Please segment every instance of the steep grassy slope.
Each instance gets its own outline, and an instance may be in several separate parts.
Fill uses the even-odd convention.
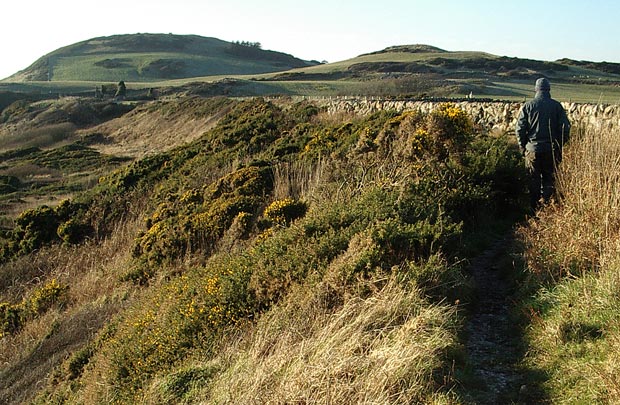
[[[505,212],[517,212],[521,191],[513,186],[521,174],[519,156],[507,140],[475,133],[467,115],[449,104],[430,114],[382,112],[368,117],[330,117],[311,104],[248,100],[219,104],[225,113],[214,127],[192,142],[142,159],[104,177],[95,188],[53,208],[42,207],[24,212],[2,236],[0,315],[2,323],[0,394],[4,402],[17,403],[34,398],[40,403],[152,402],[156,403],[359,402],[407,403],[416,402],[456,403],[454,367],[465,363],[458,336],[461,323],[460,303],[468,300],[468,286],[461,265],[493,237],[492,230],[511,222]],[[178,100],[188,113],[191,100]],[[175,108],[173,102],[152,108]]]
[[[72,81],[117,82],[121,80],[130,81],[153,81],[204,76],[253,74],[287,70],[306,66],[317,63],[303,61],[287,54],[263,50],[254,44],[243,45],[220,40],[192,35],[152,34],[134,34],[95,38],[61,48],[41,57],[29,67],[8,78],[9,81]]]

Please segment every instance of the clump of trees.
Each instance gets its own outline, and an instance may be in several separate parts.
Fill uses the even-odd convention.
[[[235,45],[239,46],[243,46],[253,48],[262,49],[262,46],[260,42],[239,41],[233,41],[232,43]]]
[[[260,42],[238,41],[233,41],[228,48],[228,53],[236,56],[247,57],[261,57],[262,51]]]

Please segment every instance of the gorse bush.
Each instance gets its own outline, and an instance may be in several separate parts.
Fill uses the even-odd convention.
[[[21,306],[16,305],[12,305],[9,303],[0,303],[0,337],[3,337],[7,334],[12,333],[16,331],[21,327],[22,323],[23,310]]]
[[[136,239],[136,245],[134,249],[134,256],[141,259],[150,267],[179,258],[189,250],[201,250],[207,253],[211,252],[216,243],[239,215],[244,214],[250,217],[243,220],[244,227],[249,227],[251,222],[250,218],[255,216],[260,207],[264,206],[265,198],[272,190],[271,172],[267,166],[251,166],[235,171],[201,190],[192,189],[185,191],[180,195],[167,195],[147,221],[148,230]]]
[[[463,246],[478,226],[479,218],[502,212],[519,191],[510,186],[519,164],[506,140],[477,134],[465,112],[449,104],[430,114],[388,111],[342,120],[326,119],[319,108],[303,102],[280,106],[262,99],[225,103],[227,112],[213,129],[191,144],[137,161],[101,179],[97,187],[72,202],[24,214],[15,230],[35,249],[55,241],[78,243],[86,237],[104,238],[125,215],[138,214],[145,225],[135,238],[120,278],[144,285],[138,299],[116,317],[114,330],[101,331],[98,338],[73,357],[57,387],[52,385],[41,402],[56,400],[69,391],[72,398],[87,396],[95,403],[106,398],[125,403],[183,396],[183,401],[196,402],[194,378],[201,381],[201,398],[216,397],[217,380],[228,373],[226,360],[217,360],[223,346],[235,335],[250,337],[261,320],[288,304],[303,312],[312,301],[320,312],[321,326],[339,329],[329,316],[341,313],[347,319],[358,319],[351,312],[365,307],[383,294],[399,298],[375,320],[359,319],[360,333],[377,327],[377,335],[359,337],[362,343],[379,339],[388,346],[390,338],[406,340],[406,331],[419,330],[435,345],[430,358],[409,369],[402,361],[383,383],[382,390],[396,398],[423,399],[452,378],[443,361],[452,362],[459,350],[454,328],[458,321],[450,301],[468,293],[459,264],[469,251]],[[182,363],[190,357],[222,363],[201,365],[198,372],[183,372]],[[6,329],[10,329],[14,318],[8,307],[3,307]],[[13,256],[27,252],[11,249]],[[415,311],[404,308],[414,302]],[[405,343],[413,351],[417,344]]]
[[[48,310],[53,304],[61,304],[64,294],[68,287],[60,285],[56,279],[52,279],[41,287],[34,290],[34,291],[27,300],[22,303],[27,316],[36,316]]]
[[[63,241],[70,244],[80,242],[92,234],[92,229],[88,223],[82,221],[82,217],[87,209],[86,205],[69,200],[65,200],[54,208],[43,206],[22,212],[15,220],[16,227],[7,233],[6,237],[0,240],[0,262],[8,260],[17,256],[30,253],[50,243]]]
[[[28,253],[42,246],[43,244],[48,243],[57,237],[56,231],[59,224],[59,221],[53,208],[43,206],[39,208],[28,210],[19,215],[16,221],[20,238],[19,247],[20,253]]]
[[[242,102],[229,114],[220,121],[217,128],[213,130],[209,140],[209,145],[213,151],[219,151],[225,149],[230,152],[237,152],[245,155],[258,153],[266,148],[282,135],[281,131],[285,125],[285,117],[281,110],[270,103],[253,100]]]
[[[6,194],[11,193],[17,190],[21,186],[21,182],[18,177],[6,175],[0,175],[0,194]]]
[[[296,201],[290,198],[287,198],[282,200],[277,200],[273,202],[265,208],[263,215],[274,224],[283,225],[289,224],[292,221],[303,216],[306,212],[307,208],[307,203]]]
[[[445,158],[446,154],[464,151],[472,139],[473,133],[473,127],[472,122],[468,115],[461,109],[449,103],[441,105],[429,115],[426,125],[426,129],[433,139],[432,149],[438,158]]]
[[[65,293],[69,287],[61,285],[56,279],[52,279],[42,286],[34,289],[28,297],[18,304],[0,303],[0,337],[18,331],[27,320],[32,319],[42,314],[55,305],[62,305],[65,297]]]

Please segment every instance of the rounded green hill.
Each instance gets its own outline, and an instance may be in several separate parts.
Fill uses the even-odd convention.
[[[219,39],[190,35],[156,34],[133,34],[94,38],[58,49],[40,58],[27,68],[10,77],[9,81],[113,81],[126,80],[136,82],[144,82],[217,75],[269,73],[310,66],[319,63],[301,60],[285,53],[263,50],[258,42],[227,42]]]

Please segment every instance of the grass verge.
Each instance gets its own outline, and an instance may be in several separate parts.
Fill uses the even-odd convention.
[[[617,310],[620,304],[620,217],[618,209],[620,201],[620,152],[617,128],[588,129],[577,124],[576,130],[558,175],[559,195],[557,202],[543,209],[520,230],[526,250],[527,269],[524,278],[524,291],[533,296],[524,309],[531,322],[528,332],[530,351],[525,362],[531,367],[541,369],[548,377],[543,387],[551,401],[559,403],[616,403],[620,401],[619,366],[620,317]]]

